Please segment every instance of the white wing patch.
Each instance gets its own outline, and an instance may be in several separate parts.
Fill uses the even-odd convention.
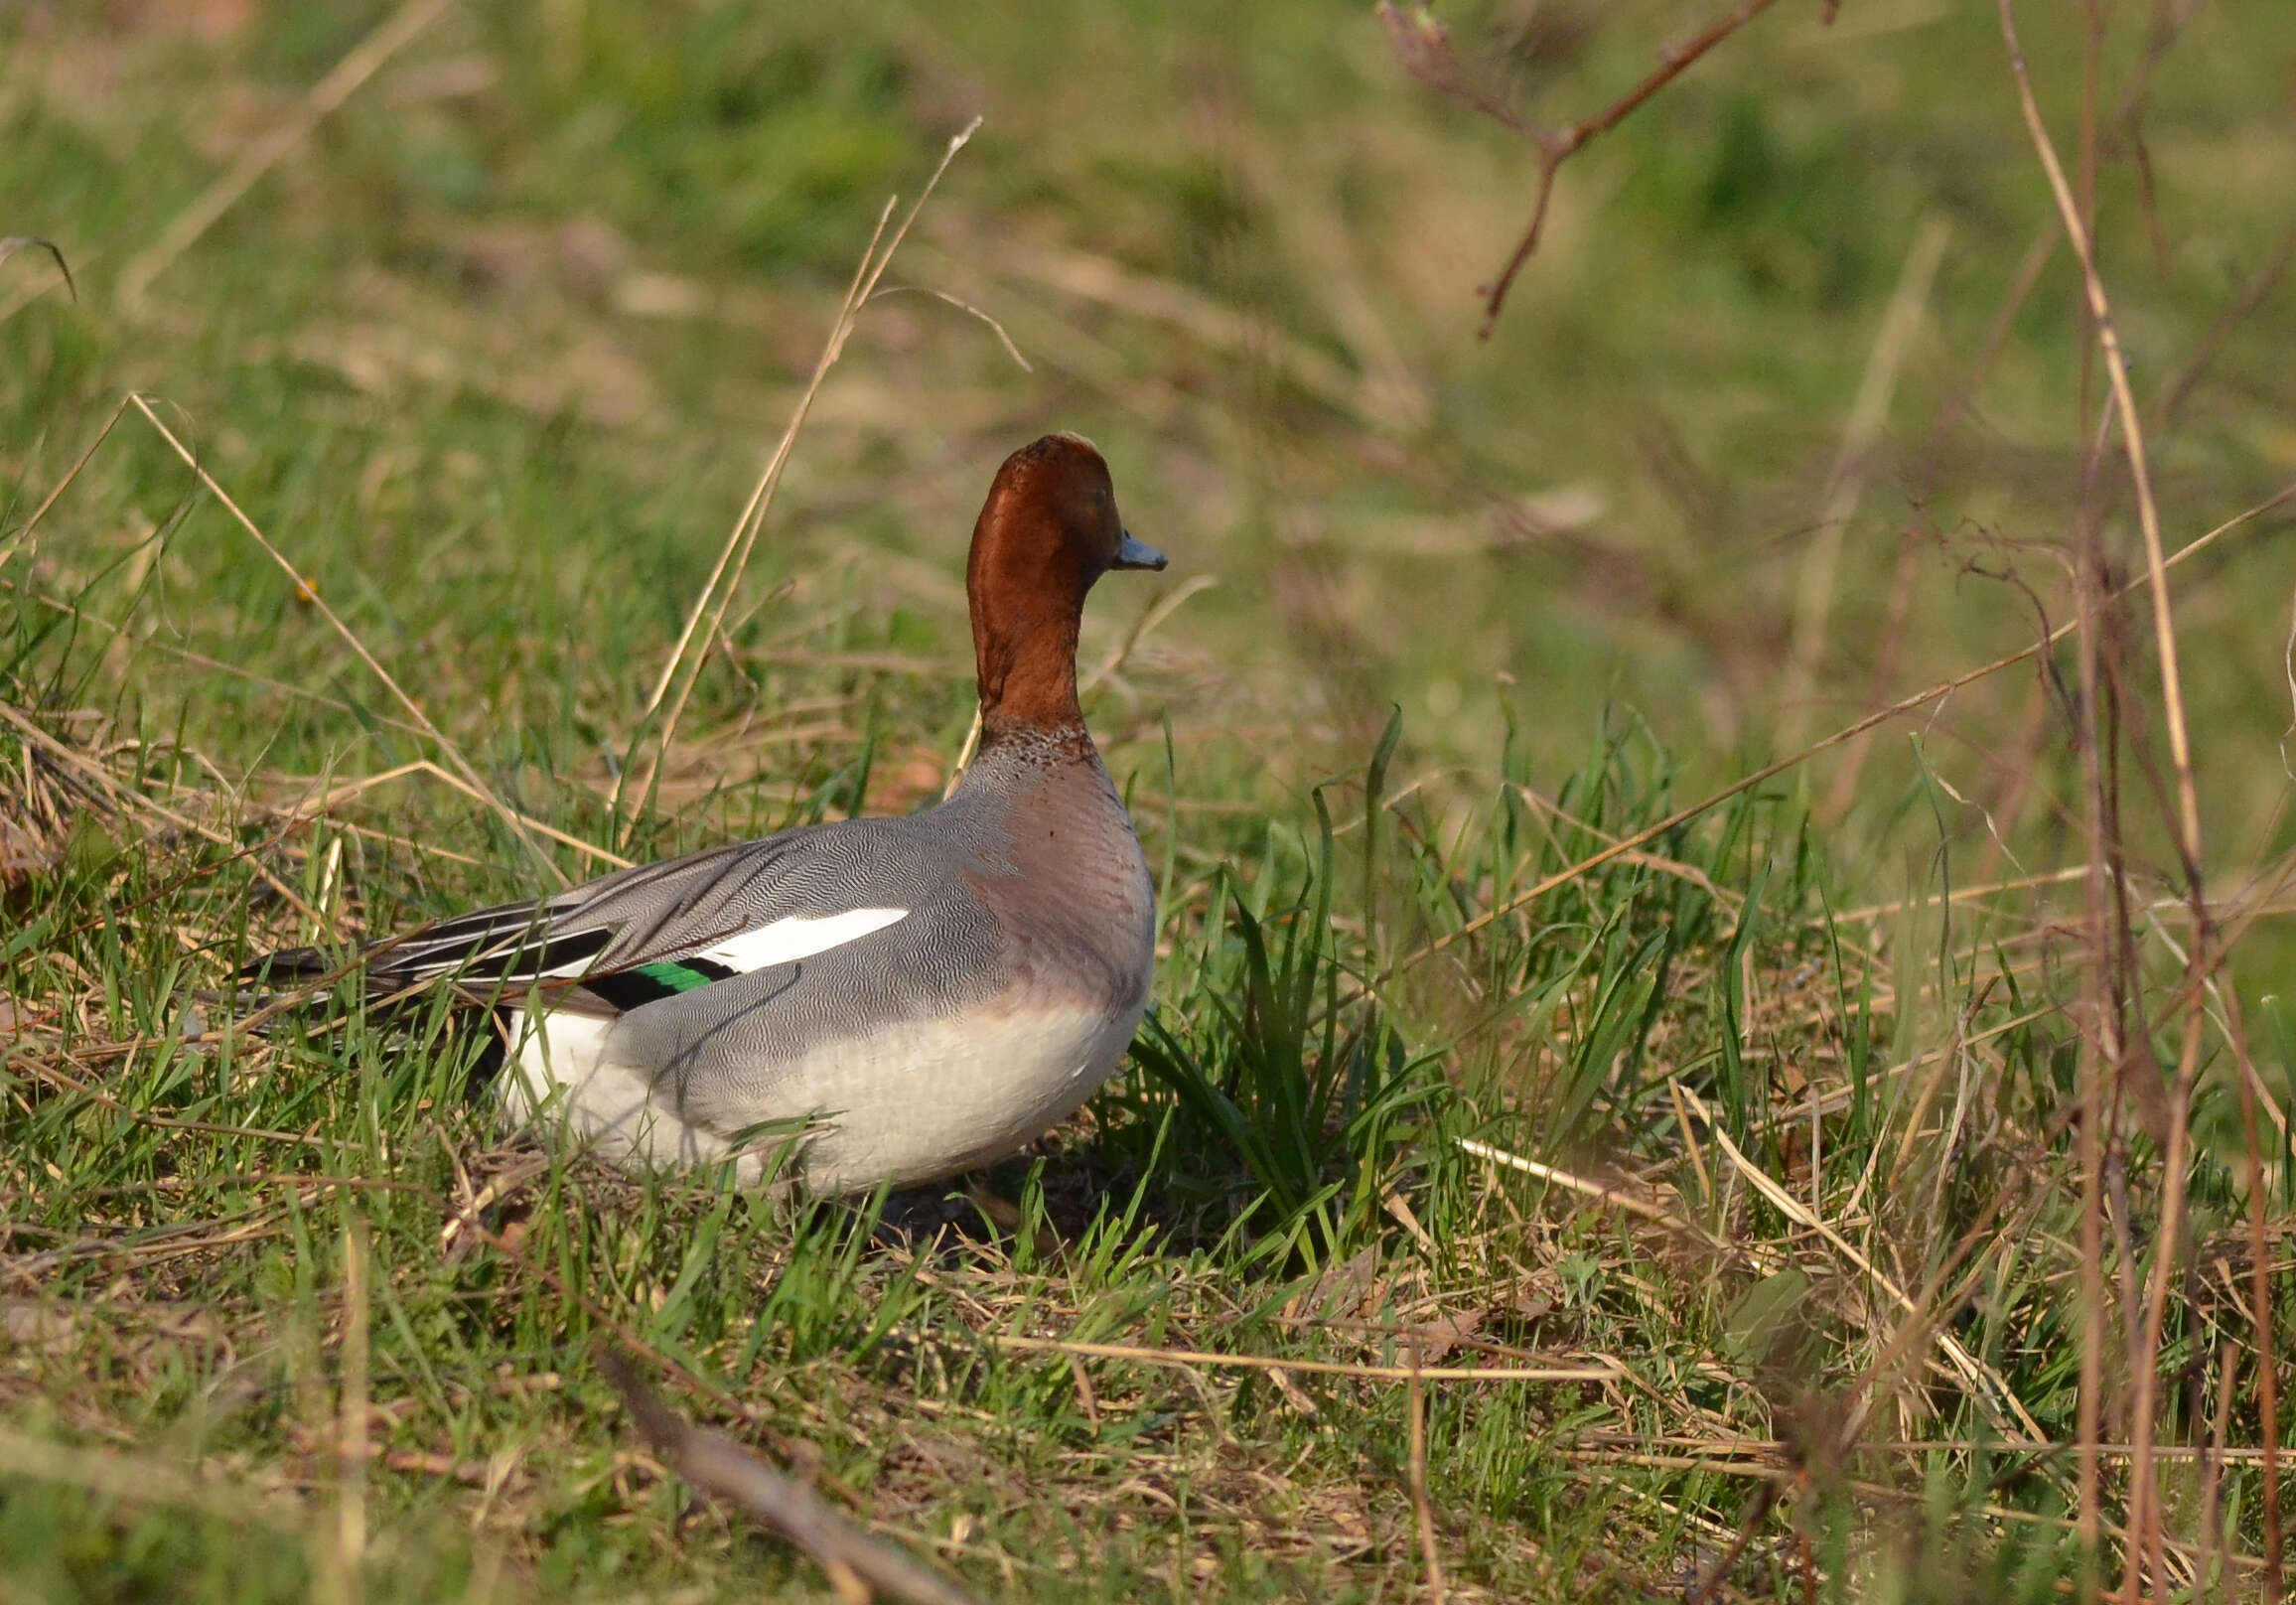
[[[906,919],[911,911],[900,908],[864,908],[818,918],[791,916],[738,935],[695,954],[724,964],[742,973],[813,955],[856,940]]]
[[[598,952],[590,952],[570,961],[535,971],[529,976],[519,978],[533,980],[573,977],[583,975],[597,963],[599,956]],[[589,933],[575,933],[582,936]]]

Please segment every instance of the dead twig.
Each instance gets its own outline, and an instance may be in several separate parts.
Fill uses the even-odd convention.
[[[642,1436],[675,1474],[702,1491],[731,1503],[813,1558],[829,1575],[841,1595],[850,1595],[853,1582],[915,1605],[972,1605],[972,1597],[902,1552],[867,1535],[810,1489],[769,1467],[758,1454],[725,1435],[696,1426],[672,1410],[649,1390],[629,1361],[611,1348],[600,1348],[595,1357],[598,1368],[620,1392]]]
[[[0,263],[22,249],[45,250],[54,261],[72,300],[77,301],[76,286],[68,262],[60,248],[46,238],[29,234],[0,237]]]
[[[1426,1596],[1431,1605],[1444,1605],[1447,1597],[1443,1570],[1437,1548],[1435,1512],[1428,1489],[1424,1394],[1420,1380],[1419,1345],[1415,1339],[1407,1345],[1411,1361],[1408,1393],[1408,1480],[1426,1580]]]
[[[1516,277],[1537,246],[1560,166],[1593,139],[1611,130],[1716,46],[1767,10],[1775,0],[1746,0],[1685,43],[1661,50],[1658,67],[1621,97],[1594,114],[1564,126],[1544,128],[1529,124],[1488,91],[1477,86],[1453,54],[1446,29],[1421,5],[1382,0],[1377,9],[1393,50],[1405,70],[1425,84],[1466,103],[1525,137],[1537,152],[1536,187],[1530,219],[1498,279],[1480,289],[1487,303],[1480,337],[1488,340]]]

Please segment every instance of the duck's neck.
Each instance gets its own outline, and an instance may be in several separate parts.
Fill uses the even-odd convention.
[[[977,543],[965,582],[973,615],[973,662],[980,673],[980,747],[1007,742],[1087,742],[1082,709],[1076,703],[1076,630],[1083,617],[1083,594],[1090,586],[1080,573],[1074,586],[1047,586],[1042,568],[1028,576],[1031,583],[1009,583],[1008,567]]]
[[[1004,742],[1089,743],[1078,700],[1076,667],[1079,619],[1076,608],[1030,610],[1031,616],[1008,618],[992,613],[978,620],[976,646],[982,749]]]
[[[1077,695],[1076,663],[1082,607],[1096,573],[1066,529],[1024,495],[1027,485],[1001,476],[976,524],[967,562],[966,590],[975,648],[983,749],[1008,741],[1087,741]]]

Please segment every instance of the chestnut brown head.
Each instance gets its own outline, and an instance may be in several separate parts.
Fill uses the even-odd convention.
[[[975,643],[984,740],[1008,730],[1081,731],[1074,673],[1078,624],[1085,596],[1102,573],[1119,568],[1163,569],[1167,559],[1124,529],[1109,474],[1097,449],[1079,435],[1048,435],[1008,457],[996,476],[975,526],[966,572]]]

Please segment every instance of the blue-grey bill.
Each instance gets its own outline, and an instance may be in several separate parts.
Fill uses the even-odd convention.
[[[1167,567],[1168,559],[1162,552],[1136,538],[1127,530],[1123,534],[1113,566],[1119,569],[1138,569],[1161,570]]]

